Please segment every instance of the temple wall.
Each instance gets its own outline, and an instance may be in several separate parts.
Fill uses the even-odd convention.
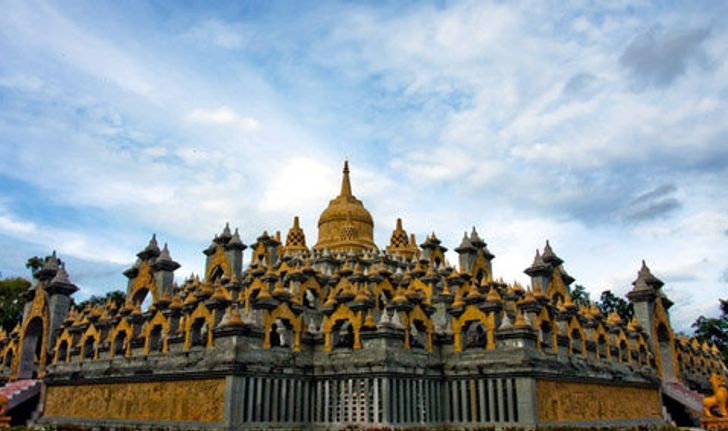
[[[579,383],[551,380],[536,380],[536,392],[537,402],[536,409],[539,423],[543,423],[626,420],[635,419],[645,420],[661,418],[661,405],[659,389],[654,388],[586,383]]]
[[[55,418],[70,418],[116,420],[150,421],[201,422],[224,422],[225,378],[199,380],[96,384],[59,386],[48,386],[45,398],[44,416],[51,421]]]

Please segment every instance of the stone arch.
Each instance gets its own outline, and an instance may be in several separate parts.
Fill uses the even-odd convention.
[[[271,333],[274,323],[279,319],[287,321],[294,333],[293,347],[293,351],[300,352],[300,342],[303,323],[302,317],[295,314],[286,303],[281,303],[272,312],[264,311],[264,337],[263,348],[270,348],[272,344],[271,341]]]
[[[576,317],[572,317],[571,321],[569,322],[568,329],[568,337],[570,341],[570,345],[569,349],[571,354],[581,354],[582,356],[586,356],[586,340],[585,333],[581,324]]]
[[[214,253],[207,267],[206,278],[207,282],[215,282],[224,276],[232,279],[232,271],[230,263],[221,246],[217,245]]]
[[[80,357],[81,362],[87,359],[90,360],[94,360],[98,359],[98,346],[101,342],[101,334],[93,324],[90,324],[79,340],[79,346],[81,350]]]
[[[535,325],[539,332],[538,344],[538,348],[543,351],[550,348],[554,352],[558,352],[558,329],[555,322],[552,318],[547,307],[542,307],[535,320]]]
[[[595,353],[595,359],[599,361],[605,360],[609,360],[611,356],[609,339],[609,335],[603,325],[599,323],[594,332],[593,336],[593,340],[596,346]]]
[[[360,334],[361,324],[361,312],[354,313],[348,306],[341,304],[333,314],[324,317],[322,326],[324,331],[325,342],[324,349],[326,352],[330,352],[332,347],[332,331],[337,323],[343,321],[348,321],[352,327],[354,339],[353,347],[356,351],[361,348]]]
[[[648,356],[648,351],[647,344],[644,338],[640,335],[636,342],[637,362],[640,366],[644,366],[649,365]]]
[[[215,325],[214,316],[202,302],[200,302],[192,313],[187,318],[185,323],[185,350],[189,350],[198,336],[204,337],[204,325],[207,325],[206,336],[206,340],[203,340],[205,347],[213,347],[213,336],[212,331]]]
[[[168,352],[168,347],[167,336],[170,334],[170,324],[168,319],[163,315],[161,311],[157,311],[153,318],[146,322],[142,330],[142,335],[145,340],[144,350],[147,355],[153,352]]]
[[[452,327],[454,339],[453,342],[453,351],[460,352],[463,350],[462,336],[462,332],[468,322],[478,321],[486,330],[487,341],[486,344],[486,349],[495,349],[495,343],[494,338],[495,322],[494,313],[488,315],[484,312],[473,305],[468,305],[460,316],[456,318],[452,318]]]
[[[381,299],[382,293],[390,300],[395,296],[396,292],[389,279],[385,279],[375,285],[374,293],[375,301],[375,306],[377,310],[382,311],[386,306],[382,303]]]
[[[631,363],[631,352],[630,345],[626,336],[624,332],[620,330],[620,331],[617,337],[617,345],[619,353],[618,359],[619,363]]]
[[[65,328],[56,342],[56,345],[54,355],[54,363],[62,362],[67,363],[70,361],[70,352],[73,345],[73,337],[69,331]]]
[[[553,305],[557,305],[560,298],[565,301],[568,295],[570,297],[568,290],[562,276],[561,272],[558,267],[554,269],[554,270],[546,292],[547,297],[551,300]]]
[[[47,363],[49,326],[49,313],[46,293],[43,284],[39,283],[35,289],[35,294],[28,313],[24,317],[17,346],[18,350],[13,359],[13,375],[19,379],[33,378],[34,376],[41,377],[45,374],[45,364]]]
[[[110,359],[118,355],[125,356],[131,355],[131,339],[134,334],[133,326],[125,319],[121,319],[118,324],[114,327],[109,335],[110,344],[109,355]]]
[[[430,254],[429,259],[429,264],[434,267],[438,267],[443,264],[446,260],[444,254],[439,247],[435,248],[434,248]]]
[[[253,280],[249,287],[244,291],[244,297],[245,299],[244,310],[249,313],[251,307],[251,303],[257,293],[267,286],[265,286],[263,281],[256,277]]]
[[[482,251],[478,251],[470,272],[472,277],[473,276],[476,280],[480,284],[483,274],[488,282],[492,281],[492,275],[488,267],[488,263]]]
[[[324,293],[321,286],[318,282],[315,277],[310,277],[304,281],[301,286],[298,299],[301,304],[305,304],[305,297],[307,291],[311,291],[315,293],[318,303],[313,305],[318,309],[323,302]]]
[[[32,378],[36,378],[41,366],[44,362],[45,355],[42,354],[44,343],[44,323],[40,317],[36,316],[30,319],[24,327],[24,331],[22,340],[20,344],[21,348],[19,358],[18,379]]]
[[[411,328],[419,322],[425,330],[426,338],[425,345],[423,346],[427,352],[432,352],[433,348],[432,343],[432,338],[434,331],[434,326],[430,317],[425,313],[419,305],[416,305],[410,312],[406,314],[406,318],[404,324],[406,329],[405,336],[405,348],[409,349],[412,345],[411,332]]]
[[[141,266],[127,297],[127,302],[134,306],[141,306],[149,293],[152,295],[152,302],[155,303],[159,299],[156,285],[150,264],[145,261]]]
[[[260,262],[265,260],[266,266],[270,266],[272,264],[270,255],[268,249],[265,245],[264,241],[257,241],[252,252],[251,259],[252,262]]]

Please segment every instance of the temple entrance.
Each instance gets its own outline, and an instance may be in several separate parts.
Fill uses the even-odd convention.
[[[19,362],[18,379],[27,379],[36,378],[42,357],[43,339],[43,323],[40,317],[33,317],[27,326],[23,339],[23,343],[21,347]]]

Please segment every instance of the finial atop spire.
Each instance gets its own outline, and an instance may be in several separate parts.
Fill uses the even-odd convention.
[[[349,170],[348,159],[345,159],[343,171],[343,174],[341,190],[340,196],[352,196],[351,186],[350,181],[349,174]]]

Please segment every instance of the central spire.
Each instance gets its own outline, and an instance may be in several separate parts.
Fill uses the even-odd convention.
[[[351,186],[350,182],[348,160],[345,160],[344,164],[342,181],[341,188],[340,196],[352,196]]]
[[[353,195],[350,181],[348,160],[345,160],[343,170],[340,194],[329,202],[328,206],[321,214],[318,225],[319,229],[317,242],[313,249],[320,249],[327,248],[333,250],[377,250],[373,240],[373,219],[360,200]]]

